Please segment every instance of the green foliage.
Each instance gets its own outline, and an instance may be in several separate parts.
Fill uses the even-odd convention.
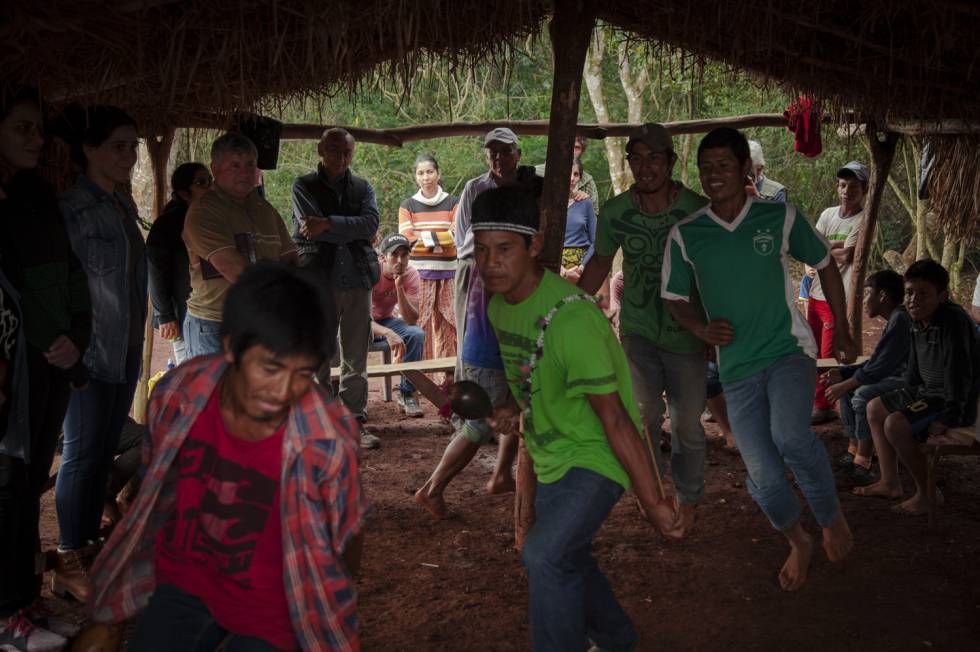
[[[510,53],[507,70],[485,67],[453,76],[444,65],[423,70],[408,93],[387,81],[367,85],[354,102],[344,96],[266,108],[265,113],[285,122],[331,124],[381,128],[440,122],[498,119],[540,119],[549,116],[552,76],[550,45],[545,35]],[[783,89],[766,87],[745,73],[734,78],[725,66],[712,62],[700,67],[676,57],[666,69],[659,68],[645,50],[630,46],[627,57],[634,71],[647,64],[652,82],[646,89],[642,120],[663,122],[693,117],[704,118],[782,111],[792,98]],[[401,149],[363,143],[357,146],[353,169],[372,183],[377,195],[384,233],[396,229],[398,205],[416,191],[411,166],[418,152],[434,154],[441,164],[443,188],[458,196],[466,180],[487,170],[479,138],[449,138],[412,143]],[[852,159],[868,162],[869,156],[861,138],[840,137],[832,125],[823,126],[824,153],[811,160],[793,151],[793,134],[785,129],[763,128],[746,130],[746,135],[762,142],[767,161],[766,175],[786,186],[792,201],[813,221],[825,207],[837,204],[835,169]],[[267,197],[287,220],[291,214],[290,189],[295,177],[313,170],[317,161],[315,141],[284,141],[281,146],[279,168],[265,173]],[[626,120],[627,104],[619,78],[618,36],[607,39],[607,54],[603,61],[603,79],[612,120]],[[900,249],[910,238],[910,221],[890,190],[883,203],[879,236],[882,246]],[[610,197],[612,185],[603,147],[593,140],[583,158],[584,167],[594,176],[602,199]],[[178,163],[192,156],[205,161],[212,133],[196,132],[179,141]],[[545,161],[546,138],[523,137],[521,163],[534,164]],[[699,137],[694,136],[686,166],[691,186],[700,191],[694,155]],[[595,114],[584,87],[579,120],[583,122],[595,122]],[[674,140],[680,150],[681,138]]]

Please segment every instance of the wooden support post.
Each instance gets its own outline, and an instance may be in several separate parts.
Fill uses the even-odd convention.
[[[152,222],[158,218],[167,200],[168,172],[167,167],[175,133],[175,128],[168,128],[162,137],[151,136],[145,140],[150,159],[153,176],[153,205]],[[134,398],[133,417],[140,424],[146,424],[148,397],[148,384],[151,373],[151,364],[154,340],[154,330],[152,321],[153,313],[152,302],[148,307],[142,356],[142,369]]]
[[[554,76],[546,160],[546,173],[541,200],[541,229],[545,243],[540,258],[543,265],[555,272],[559,269],[567,213],[568,189],[577,124],[583,72],[585,59],[595,20],[579,3],[572,0],[555,0],[554,15],[549,26],[554,58]],[[531,461],[522,442],[519,452],[515,506],[515,544],[519,550],[534,519],[534,503],[536,484]]]
[[[850,288],[845,288],[849,297],[848,306],[848,315],[852,336],[860,354],[862,350],[862,326],[863,304],[862,299],[868,261],[870,257],[871,248],[875,240],[877,218],[899,137],[898,133],[886,132],[881,140],[874,124],[868,123],[866,134],[869,141],[872,155],[868,194],[865,205],[864,226],[855,248]]]

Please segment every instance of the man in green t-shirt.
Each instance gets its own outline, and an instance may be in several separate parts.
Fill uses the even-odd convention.
[[[836,317],[835,353],[843,363],[854,359],[855,353],[845,317],[844,291],[837,265],[830,265],[829,244],[792,204],[746,197],[745,180],[751,166],[748,143],[740,131],[724,127],[708,133],[697,148],[700,180],[712,203],[673,226],[664,255],[662,294],[676,320],[707,344],[717,347],[719,370],[735,439],[748,472],[747,488],[773,525],[786,535],[792,550],[778,577],[785,590],[797,590],[805,580],[814,544],[800,524],[801,507],[784,471],[788,465],[823,531],[823,547],[832,562],[845,558],[853,546],[851,534],[838,502],[834,480],[825,448],[810,430],[810,408],[815,385],[816,347],[812,332],[795,306],[794,287],[787,268],[790,256],[817,269],[828,301]],[[696,289],[704,308],[690,301]]]
[[[498,339],[511,396],[507,405],[495,409],[492,424],[498,432],[515,433],[523,416],[523,434],[538,482],[535,504],[536,520],[522,548],[530,585],[530,617],[534,650],[581,650],[588,636],[599,649],[626,650],[636,648],[637,634],[591,554],[591,540],[625,489],[632,486],[649,521],[664,534],[676,538],[675,514],[669,502],[660,494],[639,433],[639,414],[633,399],[628,364],[607,320],[586,294],[536,262],[543,241],[538,232],[538,207],[534,196],[519,188],[507,187],[485,191],[474,200],[472,216],[476,266],[486,289],[494,294],[487,312]],[[588,355],[583,355],[582,345],[588,342]]]
[[[704,206],[709,201],[670,178],[677,159],[669,132],[661,125],[649,122],[634,133],[627,142],[627,159],[635,180],[630,189],[607,202],[599,217],[595,252],[583,272],[578,286],[593,295],[608,275],[617,250],[622,248],[624,282],[620,313],[620,336],[630,362],[633,383],[647,431],[656,437],[661,431],[664,418],[664,392],[670,409],[671,449],[671,467],[684,534],[689,533],[694,523],[694,511],[704,492],[705,437],[700,420],[705,403],[706,387],[705,344],[674,320],[660,296],[662,257],[670,228],[682,218]]]

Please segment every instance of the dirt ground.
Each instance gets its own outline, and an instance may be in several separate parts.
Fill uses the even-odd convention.
[[[795,595],[780,591],[775,576],[788,550],[783,538],[773,530],[745,491],[742,460],[723,449],[713,424],[707,424],[706,496],[699,510],[696,532],[683,543],[666,542],[642,519],[630,493],[621,500],[595,540],[595,555],[641,635],[640,650],[976,650],[980,627],[980,458],[949,458],[940,463],[940,485],[947,499],[934,528],[928,529],[926,519],[892,513],[886,500],[854,497],[841,479],[841,500],[857,541],[853,555],[843,563],[831,564],[818,548],[806,586]],[[513,539],[513,495],[489,496],[482,490],[493,464],[495,447],[487,446],[446,491],[453,517],[435,521],[412,502],[412,492],[425,481],[447,444],[450,431],[427,405],[425,419],[408,419],[382,400],[379,381],[372,381],[368,426],[383,439],[381,450],[365,452],[362,469],[365,486],[374,510],[368,525],[364,565],[358,582],[363,649],[373,651],[425,650],[497,651],[530,649],[526,580]],[[54,546],[57,529],[50,492],[45,498],[42,527],[45,546]],[[816,428],[833,456],[844,448],[838,421]],[[81,619],[78,607],[54,600],[53,608]],[[875,327],[864,338],[867,351],[878,337]],[[811,534],[820,534],[808,512],[804,521]],[[154,368],[162,368],[167,354],[160,350]]]

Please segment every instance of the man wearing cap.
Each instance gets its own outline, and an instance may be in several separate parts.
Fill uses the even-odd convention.
[[[350,169],[356,146],[353,136],[342,128],[332,128],[324,132],[317,148],[320,161],[315,172],[299,177],[292,186],[292,201],[295,230],[293,237],[299,249],[300,265],[316,270],[332,289],[339,323],[341,366],[339,398],[361,424],[366,418],[368,383],[366,369],[370,335],[371,288],[378,279],[375,254],[369,243],[376,234],[380,218],[373,189],[366,180],[353,174]],[[377,437],[362,431],[362,446],[375,449],[381,444]],[[320,382],[329,382],[329,367],[319,373]]]
[[[769,178],[764,175],[764,170],[766,163],[762,147],[758,141],[754,140],[748,140],[753,167],[752,174],[755,190],[759,198],[784,202],[788,200],[786,188],[781,184]]]
[[[849,294],[852,272],[854,251],[864,225],[864,205],[869,179],[867,167],[856,161],[851,161],[837,171],[837,192],[841,205],[824,210],[817,221],[816,230],[830,242],[830,252],[840,271],[848,303],[855,299]],[[807,274],[813,279],[809,292],[807,319],[817,343],[820,357],[825,358],[833,357],[834,351],[833,343],[835,320],[823,290],[820,279],[812,267],[807,267]],[[811,420],[813,424],[823,423],[836,417],[833,403],[824,395],[828,384],[818,379]]]
[[[635,181],[630,189],[607,202],[599,217],[595,252],[583,272],[578,286],[593,295],[608,275],[617,250],[622,247],[624,282],[619,321],[621,339],[630,363],[634,389],[643,416],[644,426],[654,438],[658,437],[663,423],[665,390],[669,406],[672,438],[671,469],[676,490],[682,529],[687,533],[693,525],[695,507],[703,496],[705,440],[700,418],[705,404],[706,384],[705,345],[673,319],[660,296],[661,270],[665,245],[670,228],[682,218],[704,206],[709,201],[671,178],[676,159],[670,134],[661,124],[647,123],[634,133],[627,142],[627,159]]]
[[[521,152],[516,134],[508,128],[494,128],[484,136],[484,146],[488,168],[487,172],[468,181],[465,185],[458,204],[454,234],[457,251],[458,263],[456,277],[455,312],[457,323],[457,340],[461,352],[466,328],[468,291],[472,281],[474,244],[471,228],[471,208],[474,200],[482,191],[502,186],[516,184],[541,186],[542,180],[531,166],[519,166]]]
[[[387,340],[394,360],[408,362],[421,360],[424,347],[425,334],[423,329],[417,326],[419,298],[421,283],[420,273],[408,262],[412,243],[405,236],[394,232],[383,239],[379,248],[380,280],[372,289],[371,330],[374,341]],[[398,405],[408,417],[423,417],[423,412],[417,399],[414,386],[403,376],[399,388]],[[400,317],[394,317],[394,311],[397,304]]]
[[[479,277],[493,295],[488,308],[491,322],[498,335],[510,392],[507,402],[494,411],[493,424],[499,431],[517,433],[517,421],[523,420],[523,435],[536,475],[535,520],[521,550],[529,581],[529,617],[534,651],[545,652],[585,649],[587,638],[597,650],[637,650],[638,634],[592,555],[592,539],[626,488],[632,487],[646,518],[662,533],[671,537],[675,511],[660,491],[647,459],[626,356],[605,316],[586,293],[537,263],[542,246],[536,197],[514,187],[489,190],[477,198],[472,209]]]

